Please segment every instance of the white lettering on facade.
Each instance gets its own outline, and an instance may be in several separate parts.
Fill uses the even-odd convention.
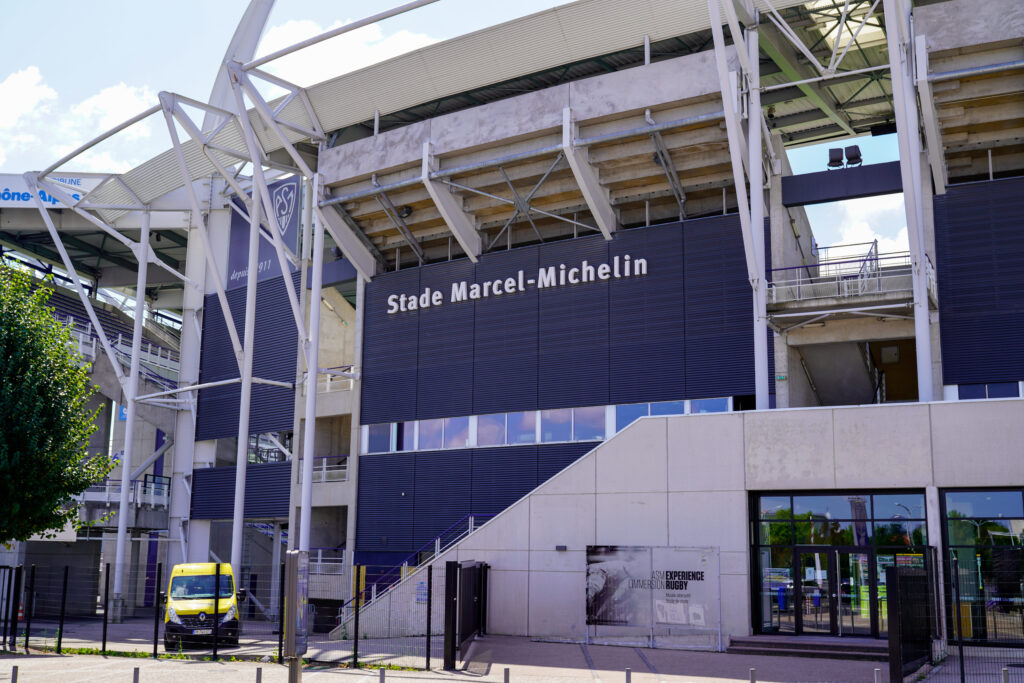
[[[526,272],[520,269],[515,275],[477,283],[464,280],[452,282],[448,303],[457,303],[510,295],[526,292],[528,287],[539,289],[583,285],[594,282],[625,278],[648,276],[648,261],[644,258],[636,258],[626,254],[613,256],[611,263],[590,264],[586,259],[576,265],[562,263],[538,268],[536,278],[526,278]],[[390,294],[386,300],[388,314],[418,310],[441,306],[445,303],[443,292],[426,286],[419,292]]]

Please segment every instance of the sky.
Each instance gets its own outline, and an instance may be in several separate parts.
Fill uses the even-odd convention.
[[[0,172],[17,173],[44,168],[89,139],[156,104],[159,91],[171,91],[206,102],[233,31],[248,4],[247,0],[181,0],[171,3],[107,0],[92,2],[55,0],[45,3],[6,3],[0,26]],[[565,3],[561,0],[517,0],[503,3],[474,0],[441,0],[436,3],[331,40],[266,66],[267,70],[303,86],[436,42]],[[907,248],[901,195],[807,208],[819,245],[880,239],[881,252]],[[400,1],[276,0],[257,54],[265,54],[337,26],[396,6]],[[124,172],[171,146],[163,120],[157,114],[80,156],[65,171]],[[827,145],[791,150],[790,157],[795,173],[824,170]],[[894,137],[859,139],[866,163],[896,159]]]

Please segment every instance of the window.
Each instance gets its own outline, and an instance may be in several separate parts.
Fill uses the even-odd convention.
[[[673,401],[654,403],[650,404],[650,415],[683,415],[686,411],[685,409],[686,401],[681,400],[679,401]]]
[[[382,453],[392,451],[392,444],[391,440],[392,428],[392,424],[377,424],[368,426],[368,453]]]
[[[958,393],[958,398],[962,400],[981,399],[1012,398],[1020,396],[1020,388],[1018,382],[1004,382],[1000,383],[978,384],[962,384],[957,387]]]
[[[465,448],[469,442],[469,417],[444,418],[444,429],[443,440],[444,448]]]
[[[946,502],[947,516],[951,518],[960,517],[987,518],[1019,518],[1024,517],[1024,508],[1020,491],[960,491],[946,493]]]
[[[616,432],[620,431],[637,419],[641,417],[649,415],[650,406],[646,403],[640,404],[620,405],[615,407],[616,425]]]
[[[495,414],[493,415],[483,415],[478,417],[477,436],[477,446],[492,446],[505,445],[506,429],[506,414]]]
[[[421,420],[419,423],[418,446],[418,450],[433,450],[443,448],[443,442],[442,437],[444,420],[440,419],[434,419],[432,420]]]
[[[397,424],[396,450],[401,451],[412,451],[416,450],[415,437],[415,422],[410,421]]]
[[[798,517],[802,515],[814,517],[823,517],[827,519],[867,519],[870,515],[867,509],[868,497],[860,495],[827,495],[825,496],[794,496],[794,515]]]
[[[528,412],[508,413],[507,420],[508,438],[507,442],[509,445],[522,444],[529,444],[536,443],[536,427],[537,415],[536,411],[526,411]]]
[[[873,495],[873,503],[874,507],[873,516],[877,519],[925,519],[925,505],[924,496],[920,494],[901,494],[897,495]]]
[[[729,398],[710,398],[708,399],[701,399],[691,400],[691,408],[690,412],[694,414],[707,413],[728,412],[729,408]]]
[[[598,440],[604,439],[605,425],[605,406],[581,408],[573,409],[574,441]]]
[[[566,442],[572,440],[572,409],[557,409],[555,410],[545,410],[541,411],[541,441],[545,443],[552,442]]]

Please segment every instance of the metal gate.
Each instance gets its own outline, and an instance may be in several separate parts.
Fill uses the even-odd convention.
[[[460,652],[464,658],[470,639],[486,633],[487,599],[487,574],[489,567],[486,563],[472,562],[463,563],[451,561],[446,562],[445,606],[444,669],[451,670],[455,668],[456,652]]]

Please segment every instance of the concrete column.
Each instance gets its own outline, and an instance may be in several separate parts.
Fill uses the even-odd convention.
[[[775,384],[776,404],[777,409],[790,408],[790,389],[789,347],[787,335],[776,335],[774,348],[775,370],[776,380]]]
[[[359,457],[361,442],[360,416],[361,394],[361,384],[363,332],[365,316],[365,282],[361,277],[357,279],[355,336],[353,362],[357,377],[352,384],[352,404],[350,435],[350,453],[348,465],[348,475],[352,492],[353,503],[348,511],[346,535],[347,559],[347,575],[351,576],[356,538],[356,519],[358,512],[358,483]]]
[[[936,486],[927,486],[926,491],[926,509],[928,545],[934,548],[937,562],[935,568],[938,590],[938,614],[940,629],[940,633],[946,633],[946,616],[944,582],[944,566],[945,554],[942,543],[942,529],[944,521],[941,515],[940,494]]]

